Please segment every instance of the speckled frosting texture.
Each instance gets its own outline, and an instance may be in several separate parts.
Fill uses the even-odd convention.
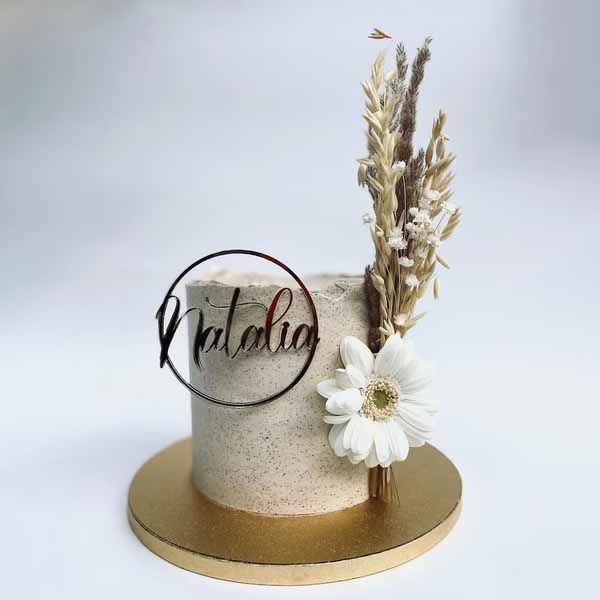
[[[364,293],[360,277],[320,276],[314,285],[307,280],[318,313],[320,341],[309,369],[297,385],[273,402],[253,407],[235,408],[216,405],[192,394],[193,480],[196,487],[213,501],[236,509],[278,515],[321,513],[343,509],[368,499],[368,478],[366,468],[335,456],[328,442],[328,426],[323,422],[324,400],[316,391],[317,382],[332,377],[335,368],[340,367],[339,342],[344,335],[353,335],[366,340],[367,322]],[[221,351],[202,354],[203,371],[190,367],[192,384],[211,395],[228,400],[245,401],[267,396],[285,387],[300,370],[309,351],[305,350],[270,353],[266,351],[240,352],[236,359],[229,359]],[[210,305],[229,306],[236,284],[197,280],[186,286],[188,307],[200,307],[203,311],[206,324],[224,325],[227,311]],[[248,306],[236,310],[232,338],[239,339],[240,332],[249,325],[264,325],[264,309]],[[269,306],[280,285],[242,285],[239,302],[258,302]],[[302,322],[310,323],[309,311],[300,291],[295,289],[293,303],[286,317],[293,327]],[[188,320],[190,351],[195,330],[194,318]]]

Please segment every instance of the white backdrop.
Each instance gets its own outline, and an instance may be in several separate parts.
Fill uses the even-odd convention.
[[[352,582],[284,590],[289,598],[394,594],[424,598],[588,597],[595,586],[599,449],[597,228],[600,87],[595,43],[599,13],[593,2],[314,2],[56,2],[4,1],[0,6],[0,190],[3,291],[0,450],[3,588],[6,597],[38,598],[175,597],[280,597],[281,590],[214,581],[175,568],[146,551],[130,533],[125,516],[126,491],[133,472],[152,452],[189,433],[188,393],[159,368],[154,313],[168,284],[182,267],[210,251],[231,247],[249,247],[270,252],[301,273],[328,270],[360,271],[372,256],[371,241],[359,217],[369,206],[368,194],[355,185],[356,158],[363,154],[361,82],[377,50],[392,45],[366,39],[373,25],[387,29],[412,52],[426,35],[433,35],[432,56],[420,97],[418,142],[423,145],[438,107],[449,112],[448,132],[457,158],[456,200],[464,207],[465,221],[444,252],[454,268],[442,276],[442,298],[413,332],[421,353],[435,362],[442,412],[436,444],[456,462],[464,478],[464,513],[453,534],[424,557],[391,571]]]

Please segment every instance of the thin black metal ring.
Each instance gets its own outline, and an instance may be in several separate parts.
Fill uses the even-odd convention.
[[[232,249],[212,253],[196,261],[186,268],[175,280],[168,290],[156,316],[159,322],[159,336],[164,327],[164,312],[160,309],[167,304],[168,300],[177,285],[189,272],[198,266],[212,259],[222,256],[236,254],[249,255],[264,259],[280,267],[290,275],[300,287],[309,305],[314,325],[314,337],[315,341],[301,370],[291,383],[281,390],[263,399],[245,403],[225,401],[206,394],[185,380],[173,364],[168,354],[165,361],[177,379],[194,394],[218,405],[239,408],[262,405],[277,399],[289,391],[302,379],[309,367],[314,357],[319,340],[318,333],[318,318],[316,308],[310,292],[302,281],[291,268],[272,256],[254,250]]]

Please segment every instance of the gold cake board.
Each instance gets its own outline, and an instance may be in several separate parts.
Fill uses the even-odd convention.
[[[350,579],[389,569],[421,555],[443,539],[451,530],[460,515],[462,486],[459,473],[450,460],[431,445],[412,449],[407,460],[393,466],[401,504],[389,504],[373,499],[348,509],[323,514],[302,516],[269,516],[231,509],[213,503],[195,489],[191,480],[191,439],[185,439],[166,448],[147,461],[136,474],[129,489],[128,518],[134,533],[147,548],[162,558],[184,569],[219,579],[256,584],[295,585],[322,583]]]

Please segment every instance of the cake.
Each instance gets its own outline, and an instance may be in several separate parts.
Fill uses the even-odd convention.
[[[332,453],[327,437],[329,426],[323,422],[324,404],[316,386],[340,366],[338,341],[345,333],[364,339],[369,331],[362,277],[328,275],[305,279],[318,314],[320,340],[308,371],[294,387],[276,400],[267,404],[242,408],[216,405],[192,393],[193,480],[198,490],[217,503],[237,509],[277,515],[322,513],[346,508],[368,499],[367,469],[341,460]],[[295,353],[245,352],[230,360],[222,351],[203,353],[204,371],[199,370],[190,357],[190,378],[193,385],[201,388],[209,394],[243,402],[266,396],[294,378],[307,354],[301,350]],[[188,308],[201,307],[207,323],[224,324],[224,311],[212,305],[229,306],[236,287],[240,290],[239,302],[258,302],[268,307],[285,282],[264,276],[252,276],[259,284],[241,285],[248,276],[223,273],[220,281],[193,281],[186,286]],[[240,332],[264,319],[264,311],[259,306],[236,311],[234,338],[239,339]],[[307,321],[309,314],[300,289],[293,289],[295,301],[286,317],[293,326]],[[191,354],[198,318],[197,313],[188,323]]]

